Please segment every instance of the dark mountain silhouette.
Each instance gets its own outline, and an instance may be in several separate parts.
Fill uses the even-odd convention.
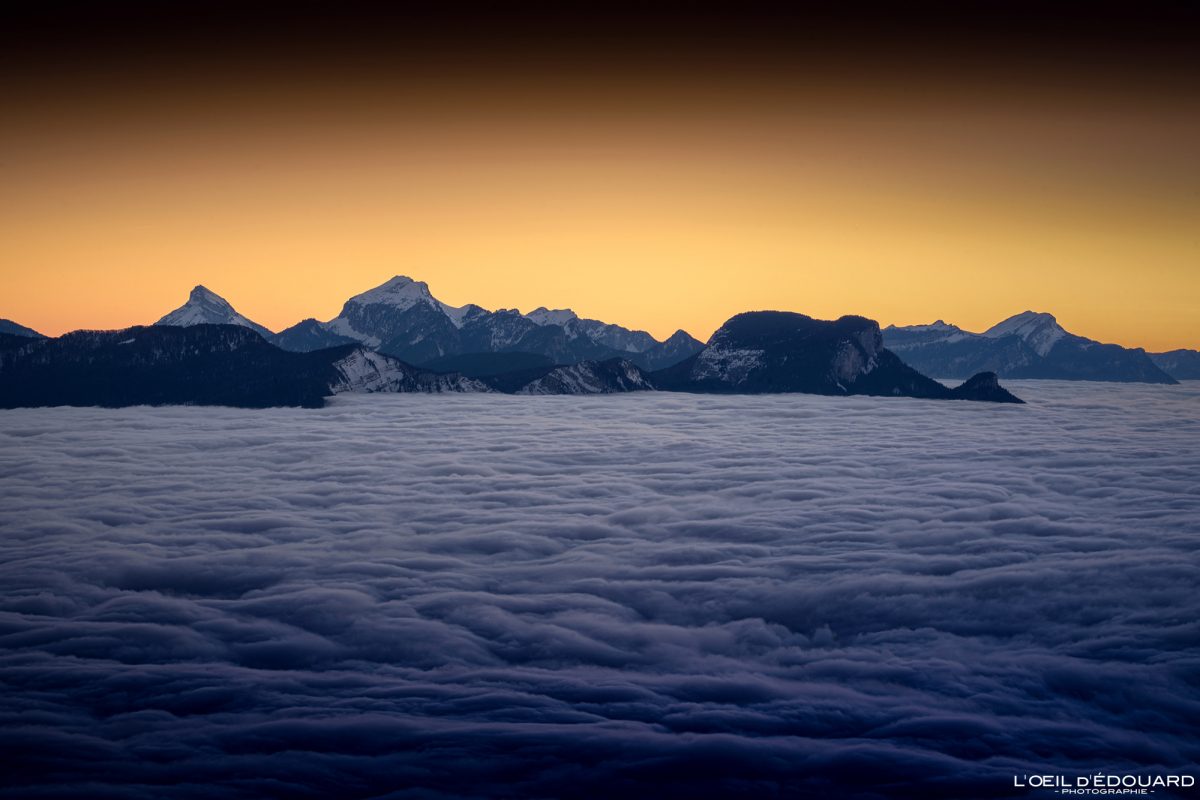
[[[1008,403],[1020,403],[1024,402],[1000,386],[998,376],[993,372],[980,372],[950,391],[953,399]]]
[[[327,396],[344,392],[503,392],[527,394],[590,394],[662,389],[707,392],[807,392],[823,394],[866,394],[1021,402],[1000,388],[994,374],[980,375],[952,390],[920,374],[883,347],[877,324],[862,317],[845,317],[830,323],[783,311],[741,314],[726,322],[703,351],[670,368],[649,374],[629,359],[584,360],[570,364],[548,364],[540,354],[509,353],[443,357],[441,367],[464,366],[480,378],[419,367],[355,343],[305,352],[284,351],[241,324],[137,327],[118,331],[80,331],[53,339],[0,334],[0,406],[67,405],[207,404],[258,407],[289,405],[319,407]]]
[[[702,392],[747,393],[793,392],[833,395],[877,395],[943,399],[965,399],[1001,402],[1021,402],[998,386],[993,377],[977,376],[957,389],[951,389],[914,370],[884,346],[877,322],[858,316],[845,316],[835,321],[822,321],[791,312],[765,311],[739,314],[727,321],[713,336],[703,351],[672,367],[651,374],[650,379],[658,388]]]
[[[10,336],[0,337],[0,407],[60,405],[112,406],[178,404],[254,407],[289,406],[320,407],[327,396],[344,391],[488,391],[482,384],[461,377],[427,372],[353,344],[304,354],[284,351],[245,326],[200,324],[185,327],[173,326],[136,327],[117,331],[78,331],[53,339],[31,339]]]

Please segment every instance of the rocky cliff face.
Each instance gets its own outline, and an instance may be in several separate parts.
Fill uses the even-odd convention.
[[[579,395],[584,394],[606,394],[650,390],[654,387],[643,371],[628,359],[611,359],[603,362],[586,361],[575,364],[556,367],[544,375],[531,381],[519,389],[515,393],[530,395],[563,394]]]
[[[398,360],[360,346],[352,348],[345,356],[330,363],[335,376],[328,385],[331,395],[349,392],[372,393],[468,393],[493,391],[480,381],[452,373],[437,373],[419,369]]]

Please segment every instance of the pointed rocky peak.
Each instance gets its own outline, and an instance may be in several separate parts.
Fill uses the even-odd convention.
[[[643,354],[641,364],[646,368],[653,371],[671,366],[703,350],[705,345],[693,337],[681,328],[665,340],[654,345]]]
[[[229,303],[220,296],[203,285],[198,284],[189,292],[189,302],[206,303],[210,303],[223,306],[229,306]]]
[[[1041,356],[1045,356],[1068,332],[1059,325],[1055,317],[1049,313],[1026,311],[1009,318],[988,329],[983,335],[992,338],[998,338],[1011,335],[1017,336],[1023,340]]]
[[[201,314],[229,316],[237,313],[229,302],[203,285],[197,285],[190,290],[187,301],[182,306],[160,319],[157,324],[173,324],[178,325],[199,324],[199,321],[185,321],[177,322],[172,320]],[[218,320],[203,320],[207,322],[215,322]]]
[[[252,329],[264,337],[273,335],[268,329],[250,320],[238,312],[224,298],[202,285],[197,285],[190,291],[188,299],[183,305],[159,319],[155,324],[185,327],[203,324],[216,324],[237,325]]]
[[[196,285],[190,292],[187,302],[180,310],[187,308],[200,309],[203,313],[223,319],[235,317],[239,315],[229,302],[219,295],[202,285]]]
[[[677,329],[671,336],[664,340],[664,344],[689,344],[694,343],[700,346],[700,342],[683,329]]]
[[[667,353],[691,354],[704,348],[705,344],[681,329],[679,329],[656,347]]]
[[[570,309],[562,309],[552,310],[542,306],[523,316],[540,326],[555,325],[562,326],[573,320],[578,319],[578,315]]]

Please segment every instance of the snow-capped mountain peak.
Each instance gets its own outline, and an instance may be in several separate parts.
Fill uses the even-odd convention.
[[[202,285],[197,285],[191,289],[187,302],[172,314],[187,310],[196,313],[208,312],[222,314],[233,314],[237,313],[229,303],[219,295]]]
[[[440,305],[432,295],[426,282],[415,280],[406,276],[397,275],[379,286],[352,297],[348,302],[364,305],[383,304],[403,309],[422,302],[432,305]]]
[[[230,324],[250,328],[266,338],[273,335],[267,328],[252,321],[238,312],[223,298],[203,285],[197,285],[190,292],[186,303],[158,320],[155,324],[185,327],[203,324]]]
[[[552,310],[543,306],[536,309],[523,316],[539,326],[556,325],[562,326],[573,320],[578,319],[578,315],[570,309],[560,309]]]
[[[442,312],[456,328],[461,328],[472,314],[484,310],[475,304],[469,303],[458,307],[442,302],[433,296],[426,282],[413,279],[407,276],[397,275],[379,286],[350,298],[348,303],[356,303],[363,306],[378,305],[388,306],[402,311],[422,303]]]
[[[633,357],[634,362],[648,369],[672,365],[700,350],[703,345],[680,331],[670,342],[658,342],[648,333],[577,316],[571,309],[552,309],[542,306],[525,315],[516,309],[488,310],[476,304],[453,306],[436,299],[425,282],[399,275],[346,301],[338,316],[326,322],[304,321],[281,333],[274,341],[286,349],[309,350],[355,341],[413,364],[421,364],[448,356],[475,353],[524,352],[542,354],[558,363],[573,363],[583,360],[603,360],[614,356]]]
[[[203,285],[198,284],[189,292],[189,301],[194,302],[209,302],[226,305],[230,305],[224,299]]]
[[[1026,311],[1009,318],[988,329],[983,335],[992,338],[998,338],[1010,335],[1015,335],[1022,339],[1041,356],[1046,356],[1058,341],[1069,333],[1058,324],[1056,319],[1052,314],[1041,312]]]

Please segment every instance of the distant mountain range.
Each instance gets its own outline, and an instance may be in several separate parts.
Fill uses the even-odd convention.
[[[651,372],[677,364],[700,352],[705,346],[681,329],[661,343],[645,332],[578,317],[572,310],[539,308],[525,315],[514,309],[487,310],[472,303],[457,308],[434,298],[426,283],[400,275],[346,301],[339,316],[324,323],[310,318],[276,334],[241,315],[225,299],[198,285],[184,305],[159,320],[159,325],[234,324],[250,327],[283,349],[302,352],[355,342],[408,362],[435,369],[461,369],[468,375],[498,374],[518,364],[566,364],[622,357]],[[973,333],[944,322],[883,329],[884,345],[925,375],[962,379],[983,371],[1007,378],[1172,383],[1179,379],[1200,378],[1200,352],[1187,349],[1158,354],[1102,343],[1065,331],[1051,314],[1027,311],[1004,320],[983,333]]]
[[[160,325],[113,331],[78,331],[54,339],[0,334],[0,407],[71,405],[209,404],[257,407],[288,405],[316,407],[327,397],[345,392],[504,392],[518,394],[599,394],[651,390],[735,393],[798,392],[834,395],[858,394],[1016,403],[1022,402],[1000,387],[993,373],[980,374],[953,390],[920,374],[884,348],[877,323],[861,317],[844,317],[832,323],[786,312],[754,312],[736,316],[715,333],[710,344],[678,364],[650,373],[627,358],[590,359],[568,364],[511,364],[516,368],[475,377],[419,367],[355,342],[304,352],[284,351],[245,324]]]
[[[881,329],[874,321],[854,315],[827,322],[788,312],[748,312],[729,319],[704,345],[682,330],[661,343],[647,333],[542,307],[523,315],[515,309],[488,310],[473,304],[456,307],[438,301],[423,282],[399,276],[347,300],[338,316],[324,323],[310,318],[276,334],[244,316],[222,297],[202,286],[194,287],[185,303],[150,326],[114,331],[79,331],[52,339],[8,320],[0,320],[0,406],[71,404],[108,405],[184,403],[254,406],[320,406],[326,397],[344,392],[502,392],[518,394],[588,394],[651,390],[732,393],[792,392],[1022,402],[999,386],[998,377],[1175,383],[1175,379],[1200,378],[1200,353],[1186,349],[1157,354],[1097,342],[1068,332],[1050,314],[1023,312],[977,334],[945,323]],[[969,379],[952,389],[928,376]]]
[[[1066,331],[1051,314],[1027,311],[1009,318],[981,333],[973,333],[939,320],[932,324],[901,327],[890,326],[882,331],[885,345],[912,366],[926,374],[946,378],[958,378],[984,371],[994,372],[1001,378],[1085,380],[1174,384],[1179,379],[1200,377],[1200,352],[1184,350],[1161,354],[1149,354],[1142,350],[1101,343]]]
[[[357,343],[415,365],[445,365],[458,356],[495,373],[512,358],[541,358],[552,364],[569,364],[587,360],[627,359],[648,371],[670,366],[700,350],[704,345],[681,329],[661,343],[645,332],[580,317],[569,309],[553,310],[542,307],[524,315],[514,308],[490,311],[478,305],[451,306],[434,297],[426,283],[398,275],[383,284],[346,300],[339,315],[325,323],[311,318],[275,334],[237,312],[228,302],[203,286],[194,287],[186,303],[157,321],[157,325],[232,324],[251,328],[284,350],[306,352],[343,344]],[[495,365],[486,365],[483,354],[504,354]]]

